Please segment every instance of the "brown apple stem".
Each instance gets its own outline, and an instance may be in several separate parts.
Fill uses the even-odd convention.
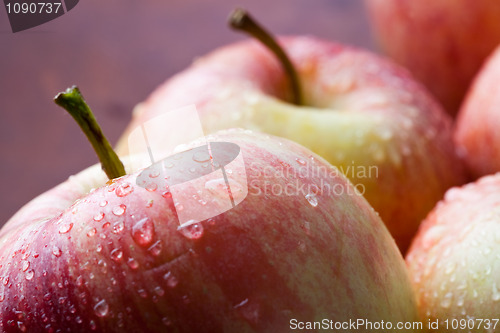
[[[101,163],[102,168],[110,180],[116,178],[120,177],[126,174],[124,167],[119,158],[104,135],[93,114],[77,87],[73,86],[65,91],[57,94],[54,100],[56,104],[68,111],[78,124],[92,145]]]
[[[293,96],[293,103],[297,105],[303,105],[303,101],[300,80],[294,66],[281,46],[277,43],[276,39],[253,19],[245,10],[238,8],[233,11],[229,17],[229,23],[232,28],[246,33],[257,39],[276,55],[285,71],[289,79]]]

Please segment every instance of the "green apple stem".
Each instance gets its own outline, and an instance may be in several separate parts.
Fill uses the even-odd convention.
[[[68,111],[78,124],[92,145],[101,163],[103,170],[110,180],[116,178],[120,177],[126,174],[124,167],[119,158],[104,135],[93,114],[77,87],[73,86],[65,91],[57,94],[54,100],[56,104]]]
[[[229,23],[232,28],[246,33],[254,37],[262,43],[271,51],[276,55],[289,78],[293,96],[293,103],[297,105],[303,105],[303,101],[300,81],[294,66],[281,46],[277,43],[276,39],[253,19],[245,10],[238,8],[233,11],[229,17]]]

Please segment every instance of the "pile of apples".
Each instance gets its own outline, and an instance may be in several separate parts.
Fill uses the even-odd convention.
[[[380,323],[423,323],[420,330],[460,331],[463,318],[470,332],[495,332],[493,324],[500,316],[500,173],[500,142],[498,109],[500,105],[500,48],[491,57],[472,86],[455,121],[453,108],[445,109],[407,69],[379,55],[312,37],[294,36],[274,40],[242,10],[232,15],[232,26],[251,33],[261,41],[248,40],[215,50],[166,82],[134,110],[134,118],[115,148],[121,158],[127,155],[130,132],[168,111],[195,104],[208,141],[235,143],[242,152],[246,180],[250,187],[246,198],[226,212],[197,223],[178,225],[179,206],[168,187],[140,187],[137,180],[143,169],[128,163],[124,167],[106,140],[76,87],[58,95],[55,102],[69,111],[88,136],[102,162],[83,171],[24,205],[0,230],[0,332],[285,332],[314,323],[348,323],[359,319]],[[167,148],[169,140],[189,137],[179,125],[179,130],[148,132],[149,144]],[[368,0],[374,21],[386,23],[381,13],[406,1]],[[201,210],[205,204],[217,204],[229,189],[222,186],[211,190],[209,197],[196,196]],[[497,42],[497,25],[487,25],[483,32]],[[409,40],[392,46],[400,49],[400,55],[411,51]],[[404,31],[405,24],[418,24],[412,20],[399,22],[393,31]],[[182,183],[176,192],[192,193],[189,183]],[[200,142],[183,142],[187,152]],[[150,178],[177,176],[151,173]],[[370,332],[364,325],[355,331]],[[148,159],[145,151],[137,159]],[[485,175],[475,183],[463,184]],[[419,77],[418,67],[411,69]]]

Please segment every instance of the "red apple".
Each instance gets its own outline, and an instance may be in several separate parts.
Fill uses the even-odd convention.
[[[499,130],[500,126],[500,47],[498,47],[485,64],[476,78],[458,115],[455,135],[456,141],[472,174],[476,177],[494,173],[500,171],[500,134]]]
[[[91,167],[28,203],[0,231],[0,331],[5,332],[252,332],[279,332],[308,321],[329,320],[347,322],[358,318],[373,322],[416,322],[416,306],[404,262],[393,240],[377,214],[339,171],[307,149],[287,140],[241,131],[229,131],[213,135],[212,140],[234,143],[240,147],[245,167],[233,173],[245,172],[249,188],[248,196],[231,210],[202,222],[185,227],[180,226],[171,192],[158,187],[146,188],[136,185],[140,171],[106,182],[106,178],[98,166]],[[181,183],[181,193],[190,194],[194,191],[190,182]],[[225,193],[221,192],[208,195],[207,200],[216,201]]]
[[[461,188],[450,189],[446,194],[445,199],[436,206],[423,223],[409,251],[406,259],[416,293],[420,315],[424,323],[433,323],[434,331],[445,332],[499,332],[500,296],[500,284],[499,280],[500,270],[499,260],[500,224],[500,173],[482,178]]]
[[[290,139],[307,147],[339,168],[352,182],[381,216],[401,249],[405,250],[422,220],[449,187],[466,182],[463,166],[456,154],[452,138],[451,119],[419,84],[402,68],[371,53],[311,37],[298,37],[281,38],[281,44],[291,59],[302,82],[304,106],[297,106],[291,103],[293,97],[286,76],[275,56],[257,42],[246,41],[224,47],[196,61],[191,67],[171,78],[135,109],[133,121],[117,146],[121,155],[127,152],[127,140],[131,130],[148,120],[171,110],[190,104],[196,104],[205,133],[211,133],[224,128],[239,127],[265,132]],[[184,133],[162,132],[155,135],[161,143],[171,135],[181,137]]]
[[[500,2],[493,0],[420,0],[416,1],[398,0],[365,0],[371,19],[374,33],[382,49],[391,57],[411,71],[417,79],[424,83],[443,105],[450,114],[455,115],[474,76],[485,59],[500,42]]]

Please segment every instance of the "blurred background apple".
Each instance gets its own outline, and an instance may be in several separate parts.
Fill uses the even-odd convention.
[[[117,0],[101,1],[81,0],[74,9],[59,18],[38,27],[18,33],[11,32],[4,7],[0,8],[0,198],[0,225],[25,203],[40,193],[60,183],[70,175],[97,161],[91,147],[78,135],[74,135],[74,125],[71,119],[52,102],[53,95],[65,87],[77,83],[91,99],[91,106],[111,142],[115,142],[130,120],[132,108],[167,78],[185,68],[196,58],[217,47],[246,37],[229,30],[226,25],[227,14],[238,4],[229,0],[205,0],[170,1],[146,0],[141,2]],[[296,0],[277,0],[272,2],[257,0],[244,5],[276,34],[308,34],[374,50],[362,1],[340,0],[319,0],[312,2]]]

